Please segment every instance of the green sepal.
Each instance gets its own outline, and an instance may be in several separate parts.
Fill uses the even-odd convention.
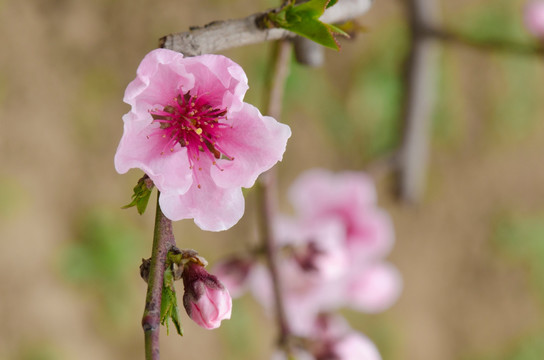
[[[168,336],[169,332],[169,320],[171,320],[175,327],[177,332],[180,336],[183,336],[183,332],[179,316],[179,310],[177,304],[177,299],[174,287],[174,278],[172,269],[169,267],[165,270],[164,277],[164,284],[162,292],[161,308],[161,312],[160,319],[161,324],[166,326],[167,334]]]
[[[144,213],[147,207],[153,187],[154,187],[153,183],[146,174],[145,176],[141,178],[133,189],[132,202],[122,207],[124,209],[136,206],[138,212],[141,216]]]
[[[328,8],[336,4],[338,0],[330,0],[328,4],[327,3],[326,8]]]
[[[268,14],[268,21],[275,25],[276,27],[280,27],[316,42],[324,46],[337,50],[341,49],[340,48],[333,34],[338,34],[348,36],[344,31],[333,25],[324,23],[319,20],[325,9],[335,4],[337,0],[312,0],[299,4],[288,3],[277,12],[272,12]]]

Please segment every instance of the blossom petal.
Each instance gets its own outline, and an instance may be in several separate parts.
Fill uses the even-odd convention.
[[[186,149],[182,148],[178,145],[173,152],[165,149],[163,144],[158,137],[149,136],[155,129],[151,127],[140,129],[137,127],[132,127],[130,122],[125,122],[125,130],[114,159],[115,167],[119,173],[125,173],[132,168],[139,168],[148,175],[160,191],[171,192],[179,194],[185,193],[191,185],[193,180],[191,172],[188,170],[190,165],[186,153]],[[124,117],[135,116],[132,112]],[[164,156],[159,154],[164,151]]]
[[[230,188],[226,189],[217,187],[208,176],[203,175],[199,178],[201,189],[194,182],[192,186],[185,194],[181,195],[174,193],[161,193],[159,201],[162,210],[167,217],[172,220],[178,220],[190,218],[194,218],[195,223],[203,230],[216,231],[226,230],[234,225],[239,221],[243,214],[245,205],[241,188]]]
[[[363,173],[355,172],[346,172],[339,174],[335,174],[323,169],[315,169],[307,171],[296,180],[290,188],[289,195],[291,202],[300,214],[304,216],[314,216],[335,211],[347,211],[351,209],[356,211],[362,207],[376,204],[377,195],[372,180]]]
[[[361,272],[356,272],[357,276],[354,276],[349,282],[347,288],[347,298],[351,307],[357,310],[369,313],[375,313],[383,311],[390,307],[398,298],[402,289],[402,279],[398,270],[392,265],[388,263],[379,263],[368,268]]]
[[[169,101],[179,93],[180,89],[184,92],[191,90],[194,86],[195,82],[195,76],[186,70],[183,60],[183,55],[176,52],[164,49],[155,49],[146,55],[140,64],[137,71],[137,76],[127,87],[123,101],[132,106],[132,110],[142,118],[151,119],[148,111],[157,105],[165,105],[165,101]]]
[[[241,186],[247,188],[252,187],[259,174],[269,169],[277,162],[281,160],[285,151],[287,140],[292,135],[289,127],[268,116],[262,116],[257,108],[249,104],[244,103],[240,111],[231,115],[232,131],[226,132],[221,140],[222,147],[229,156],[234,157],[234,160],[217,160],[223,171],[217,168],[212,168],[211,175],[217,185],[224,188]]]
[[[382,359],[380,354],[374,343],[365,336],[356,332],[352,332],[336,343],[334,347],[335,353],[338,359],[347,360],[380,360]]]
[[[237,111],[242,107],[244,95],[249,87],[247,76],[241,67],[230,59],[220,55],[203,55],[198,57],[186,58],[184,62],[188,71],[189,71],[199,80],[195,85],[195,90],[214,106],[218,106],[229,111]]]

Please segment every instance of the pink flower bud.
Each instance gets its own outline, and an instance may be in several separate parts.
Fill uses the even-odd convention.
[[[533,35],[537,37],[544,38],[544,1],[532,1],[527,4],[524,9],[524,22],[525,26],[529,32]]]
[[[209,274],[201,265],[191,262],[185,266],[183,273],[184,290],[183,303],[187,313],[199,326],[208,329],[213,329],[219,327],[223,319],[230,319],[232,308],[232,300],[228,291],[216,276]]]

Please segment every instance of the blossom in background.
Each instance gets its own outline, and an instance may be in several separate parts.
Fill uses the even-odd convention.
[[[306,338],[304,344],[304,349],[296,347],[293,350],[296,359],[313,360],[382,360],[378,350],[372,341],[362,334],[351,329],[343,317],[336,315],[324,314],[317,317],[313,324],[313,333]],[[278,351],[272,355],[272,360],[286,360],[285,353]]]
[[[305,336],[314,330],[312,325],[316,316],[321,312],[336,309],[344,305],[343,295],[341,289],[349,270],[348,256],[343,245],[344,230],[341,224],[334,220],[311,224],[293,219],[282,217],[275,224],[275,237],[281,249],[278,258],[278,266],[282,287],[282,293],[285,311],[292,331],[300,336]],[[250,287],[254,296],[263,306],[268,311],[272,311],[274,298],[271,278],[268,269],[262,264],[256,264],[249,278]]]
[[[345,300],[346,305],[358,311],[366,313],[376,313],[384,311],[393,305],[400,295],[402,288],[402,279],[400,273],[392,264],[383,261],[363,266],[353,268],[347,276],[345,284],[345,291],[342,293]]]
[[[138,68],[136,79],[129,84],[125,92],[124,101],[131,106],[131,110],[123,116],[124,132],[115,156],[115,168],[121,174],[132,168],[140,168],[150,177],[161,193],[159,201],[162,211],[171,220],[194,218],[195,223],[204,230],[218,231],[228,229],[240,219],[244,211],[244,202],[241,187],[251,187],[259,175],[281,160],[291,133],[289,127],[261,114],[257,108],[244,102],[243,98],[248,88],[247,77],[240,66],[224,56],[216,55],[207,55],[185,58],[182,54],[164,49],[156,49],[145,56]]]
[[[249,258],[233,257],[217,263],[214,267],[212,271],[226,287],[231,295],[236,298],[242,295],[246,290],[248,278],[254,265],[254,261]]]
[[[303,337],[323,346],[307,350],[314,359],[364,359],[373,360],[381,358],[375,346],[363,335],[355,332],[327,315],[327,326],[323,326],[324,314],[331,314],[345,306],[361,312],[374,313],[386,310],[397,300],[402,288],[402,280],[397,268],[383,260],[394,244],[394,233],[392,223],[387,213],[376,206],[377,194],[372,180],[362,173],[355,172],[333,173],[323,170],[311,170],[301,175],[290,188],[290,198],[295,210],[295,217],[278,216],[273,225],[274,233],[278,248],[278,269],[281,280],[284,308],[291,332],[296,336]],[[253,261],[248,267],[246,262],[238,271],[230,272],[223,271],[217,276],[235,280],[237,288],[248,285],[256,299],[271,313],[274,308],[273,288],[269,270],[262,264]],[[302,356],[308,356],[308,352],[301,352]],[[231,276],[238,273],[244,276]]]
[[[540,38],[544,38],[544,1],[531,1],[526,4],[524,8],[524,22],[525,26],[530,33],[535,36]]]
[[[289,192],[290,199],[299,217],[308,221],[322,221],[332,219],[336,219],[344,225],[345,233],[345,244],[352,264],[369,261],[382,258],[389,253],[394,243],[394,233],[391,221],[387,213],[376,206],[377,194],[372,180],[362,172],[346,172],[337,174],[321,169],[316,169],[305,172],[291,186]]]
[[[200,326],[207,329],[214,329],[219,327],[222,320],[230,319],[232,308],[232,299],[228,291],[222,283],[218,280],[216,276],[210,274],[199,264],[191,262],[186,265],[182,274],[184,286],[183,304],[189,317]]]

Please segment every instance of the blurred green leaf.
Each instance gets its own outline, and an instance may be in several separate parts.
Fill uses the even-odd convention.
[[[517,214],[507,216],[501,219],[496,227],[493,239],[499,250],[514,261],[522,265],[528,269],[533,285],[538,291],[542,302],[544,301],[544,214],[521,215]]]
[[[337,50],[339,50],[339,46],[333,34],[338,34],[348,36],[344,31],[333,25],[324,23],[319,20],[325,9],[333,5],[337,1],[323,0],[312,0],[299,4],[295,4],[291,1],[278,12],[272,12],[268,14],[268,21],[277,26],[285,29],[316,42],[324,46]]]
[[[110,321],[115,321],[127,310],[126,303],[131,298],[130,275],[138,272],[136,262],[141,252],[141,238],[134,228],[119,219],[110,212],[94,210],[84,216],[77,226],[75,239],[64,247],[61,253],[60,260],[61,275],[75,286],[85,289],[89,295],[94,296],[97,301],[103,305],[98,308],[104,311],[103,315]]]

